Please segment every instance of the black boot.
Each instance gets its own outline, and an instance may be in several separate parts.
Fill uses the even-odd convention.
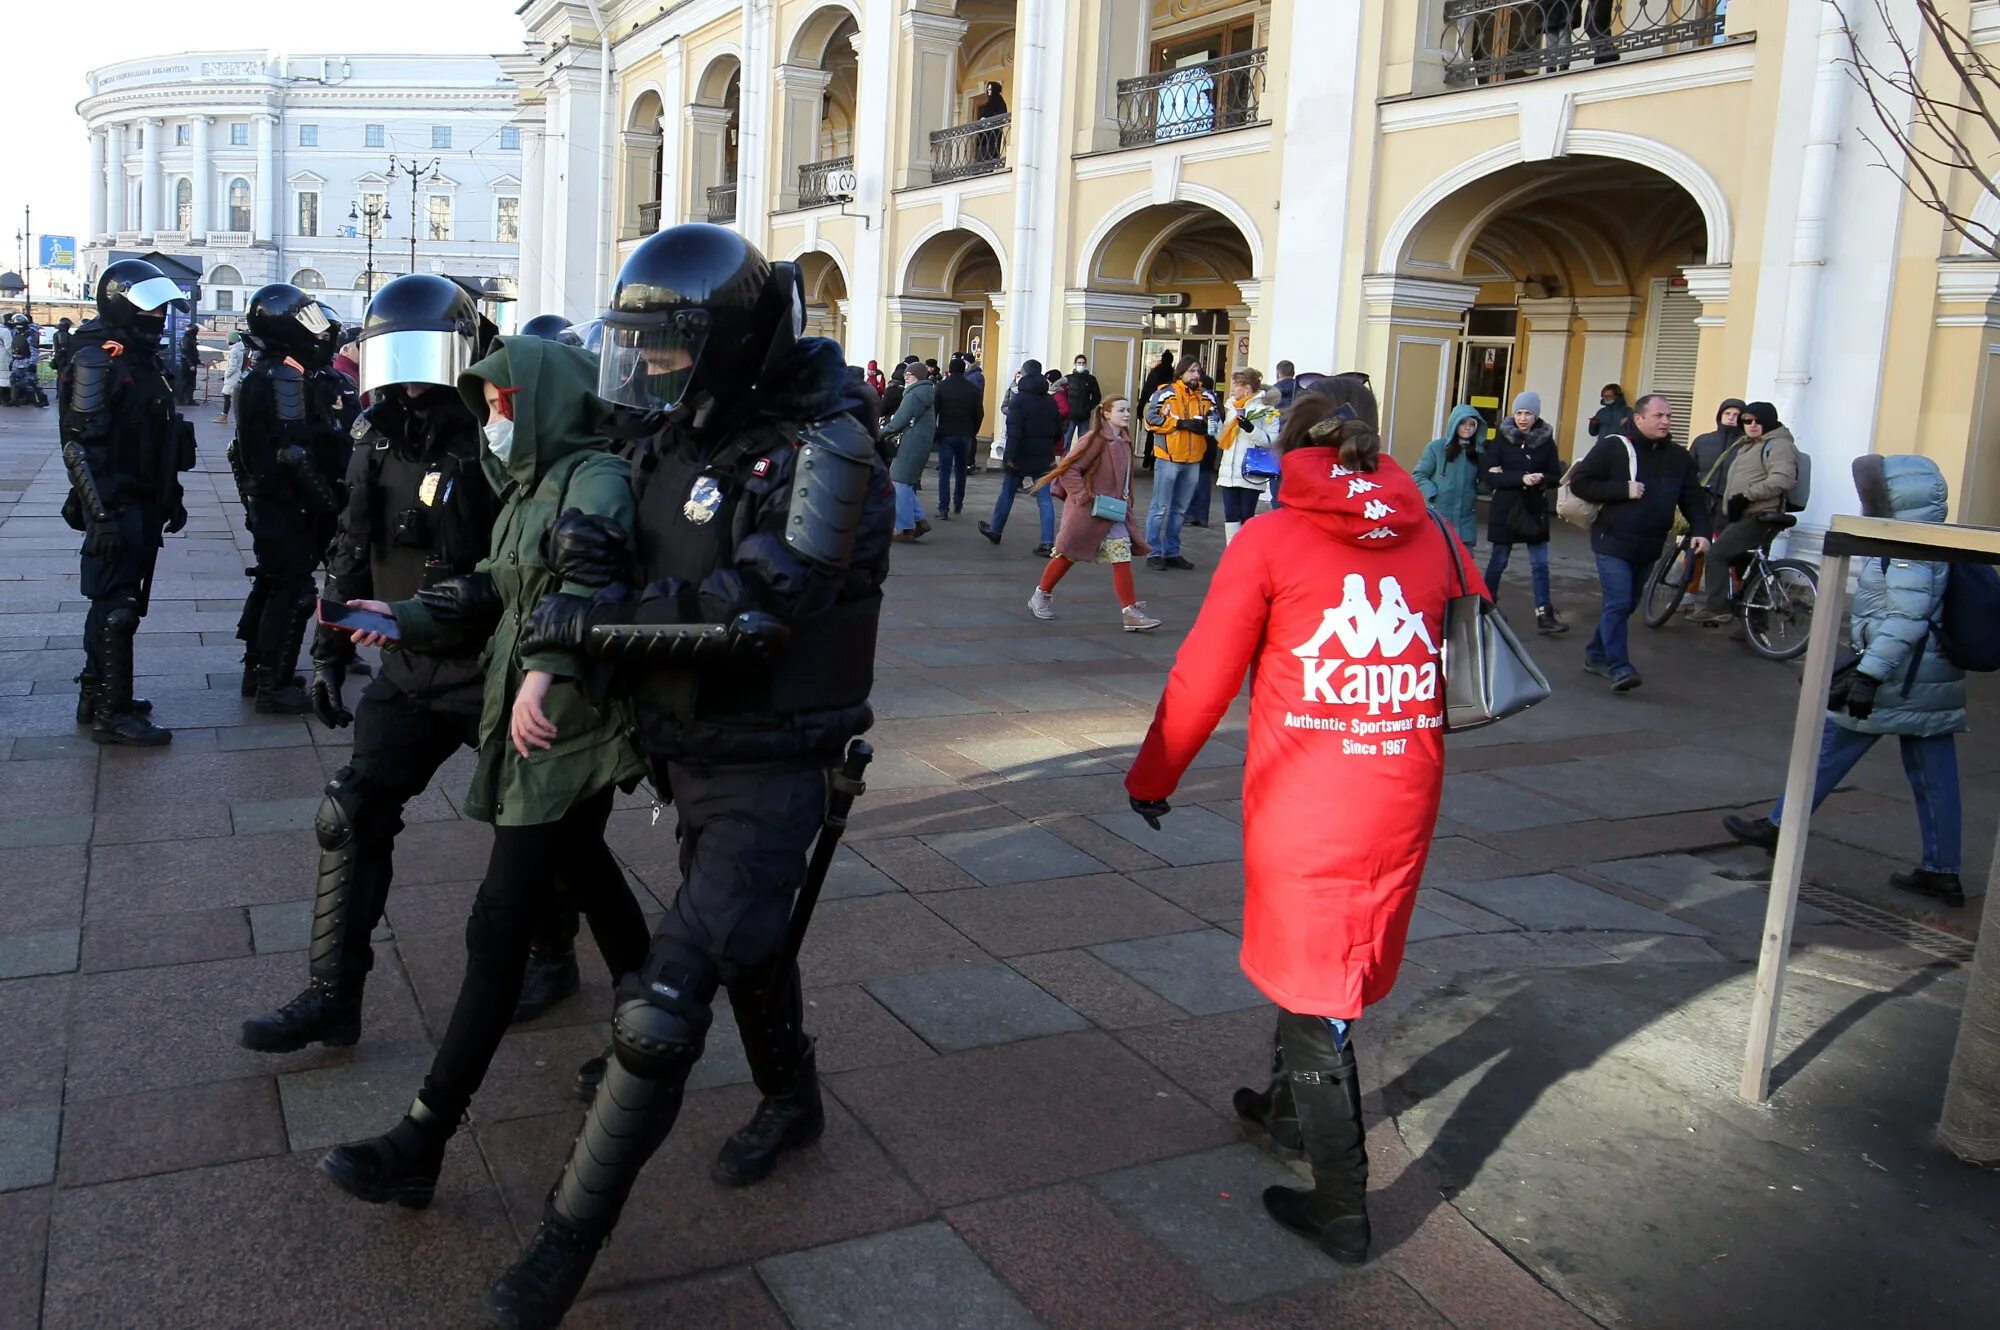
[[[1959,874],[1919,869],[1907,874],[1893,874],[1889,882],[1896,889],[1917,895],[1932,898],[1949,907],[1963,907],[1965,899]]]
[[[763,1096],[749,1122],[727,1139],[710,1170],[715,1180],[729,1186],[748,1186],[769,1177],[786,1151],[811,1144],[824,1133],[825,1116],[817,1079],[813,1042],[803,1031],[803,998],[795,965],[778,982],[761,985],[740,984],[730,989],[730,999],[754,1082]]]
[[[256,695],[263,666],[261,655],[252,648],[246,647],[242,660],[242,672],[240,684],[240,696],[253,699]]]
[[[1292,1160],[1303,1158],[1303,1151],[1297,1113],[1289,1079],[1285,1073],[1280,1031],[1274,1025],[1270,1082],[1263,1092],[1250,1087],[1238,1087],[1231,1102],[1239,1117],[1266,1133],[1272,1153],[1283,1159]]]
[[[1264,1207],[1280,1224],[1314,1238],[1320,1249],[1339,1263],[1357,1265],[1366,1260],[1371,1238],[1366,1206],[1368,1166],[1357,1069],[1350,1032],[1337,1048],[1334,1033],[1323,1019],[1288,1012],[1281,1016],[1281,1034],[1306,1154],[1314,1176],[1313,1188],[1271,1187],[1263,1195]]]
[[[1768,818],[1746,818],[1735,815],[1726,815],[1723,819],[1724,828],[1731,837],[1741,843],[1773,851],[1778,843],[1780,828]]]
[[[1537,609],[1536,622],[1538,631],[1545,635],[1559,635],[1569,631],[1569,626],[1563,622],[1552,606],[1544,606]]]
[[[393,1203],[410,1209],[426,1208],[431,1202],[448,1143],[457,1125],[440,1117],[417,1098],[401,1121],[385,1135],[332,1148],[322,1159],[318,1168],[339,1188],[358,1199],[373,1204]]]
[[[602,1238],[593,1237],[553,1215],[546,1216],[520,1258],[491,1287],[488,1299],[488,1324],[513,1330],[540,1330],[558,1325],[576,1298],[602,1244]]]
[[[263,605],[253,652],[258,656],[255,693],[255,711],[264,714],[306,715],[311,709],[302,678],[295,670],[306,627],[316,604],[308,576],[305,586],[288,594],[274,589]]]
[[[361,1032],[362,983],[358,980],[346,984],[315,979],[300,993],[275,1012],[244,1020],[239,1037],[240,1046],[256,1051],[277,1053],[296,1051],[316,1042],[331,1047],[348,1047],[357,1043]]]
[[[164,746],[171,742],[171,732],[152,723],[147,713],[136,710],[132,694],[133,672],[133,640],[138,624],[137,606],[128,600],[117,605],[105,614],[95,633],[100,676],[94,695],[92,739],[97,743],[144,747]]]
[[[75,718],[77,724],[89,724],[95,719],[96,697],[100,687],[96,674],[87,666],[74,680],[79,687]],[[136,697],[131,700],[130,711],[149,716],[154,707],[150,700]]]
[[[511,1023],[521,1023],[535,1019],[559,1003],[576,994],[580,988],[580,974],[574,947],[554,954],[542,951],[539,944],[531,950],[520,996],[511,1018]]]
[[[297,674],[284,679],[282,669],[259,664],[254,691],[254,710],[261,714],[301,715],[311,712],[311,703]]]

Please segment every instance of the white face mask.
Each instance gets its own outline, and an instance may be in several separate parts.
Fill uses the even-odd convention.
[[[514,421],[494,416],[484,427],[488,449],[504,467],[509,461],[512,444],[514,440]]]
[[[1079,361],[1075,363],[1073,368],[1075,372],[1082,373],[1086,371],[1087,367],[1086,362]]]

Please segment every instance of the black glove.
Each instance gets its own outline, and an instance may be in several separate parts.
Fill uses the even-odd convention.
[[[503,611],[502,599],[491,574],[469,573],[443,580],[417,592],[416,597],[439,621],[459,623],[496,623]]]
[[[1160,818],[1171,811],[1171,806],[1166,800],[1142,800],[1134,796],[1128,796],[1131,808],[1137,814],[1154,830],[1161,830]]]
[[[550,569],[566,581],[589,586],[601,586],[616,582],[630,582],[633,558],[630,539],[622,528],[607,518],[570,508],[562,513],[543,536],[543,555]]]
[[[596,602],[581,596],[557,592],[548,595],[532,614],[521,644],[523,655],[553,650],[583,653],[591,626],[589,618]]]
[[[1747,510],[1750,501],[1746,495],[1739,494],[1728,499],[1726,505],[1726,516],[1730,522],[1740,521]]]
[[[1848,714],[1855,719],[1866,719],[1872,714],[1880,681],[1864,674],[1856,673],[1847,691],[1846,708]]]
[[[83,551],[86,556],[108,561],[117,560],[122,544],[115,520],[96,521],[92,520],[88,525]]]
[[[331,661],[320,661],[315,664],[308,694],[314,715],[329,729],[345,728],[352,723],[353,716],[343,703],[341,695],[345,671],[339,663]]]
[[[182,495],[177,493],[165,524],[165,533],[170,534],[178,533],[186,527],[189,517]]]

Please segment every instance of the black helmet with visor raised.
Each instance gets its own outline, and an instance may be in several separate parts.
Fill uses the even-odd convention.
[[[186,313],[189,303],[178,286],[156,266],[144,259],[123,259],[108,265],[100,275],[96,290],[96,303],[100,317],[114,326],[131,327],[144,323],[156,329],[164,323],[166,309],[170,307]]]
[[[612,403],[644,411],[669,410],[702,396],[749,392],[762,366],[769,330],[760,327],[774,268],[755,247],[731,229],[702,222],[668,227],[643,241],[620,268],[610,306],[602,318],[599,395]]]

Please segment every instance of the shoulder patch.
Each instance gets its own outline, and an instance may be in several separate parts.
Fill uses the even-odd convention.
[[[759,477],[767,476],[771,471],[773,464],[769,457],[759,457],[752,468],[752,475]]]
[[[358,442],[366,440],[373,428],[365,416],[357,418],[350,430],[351,437]]]

